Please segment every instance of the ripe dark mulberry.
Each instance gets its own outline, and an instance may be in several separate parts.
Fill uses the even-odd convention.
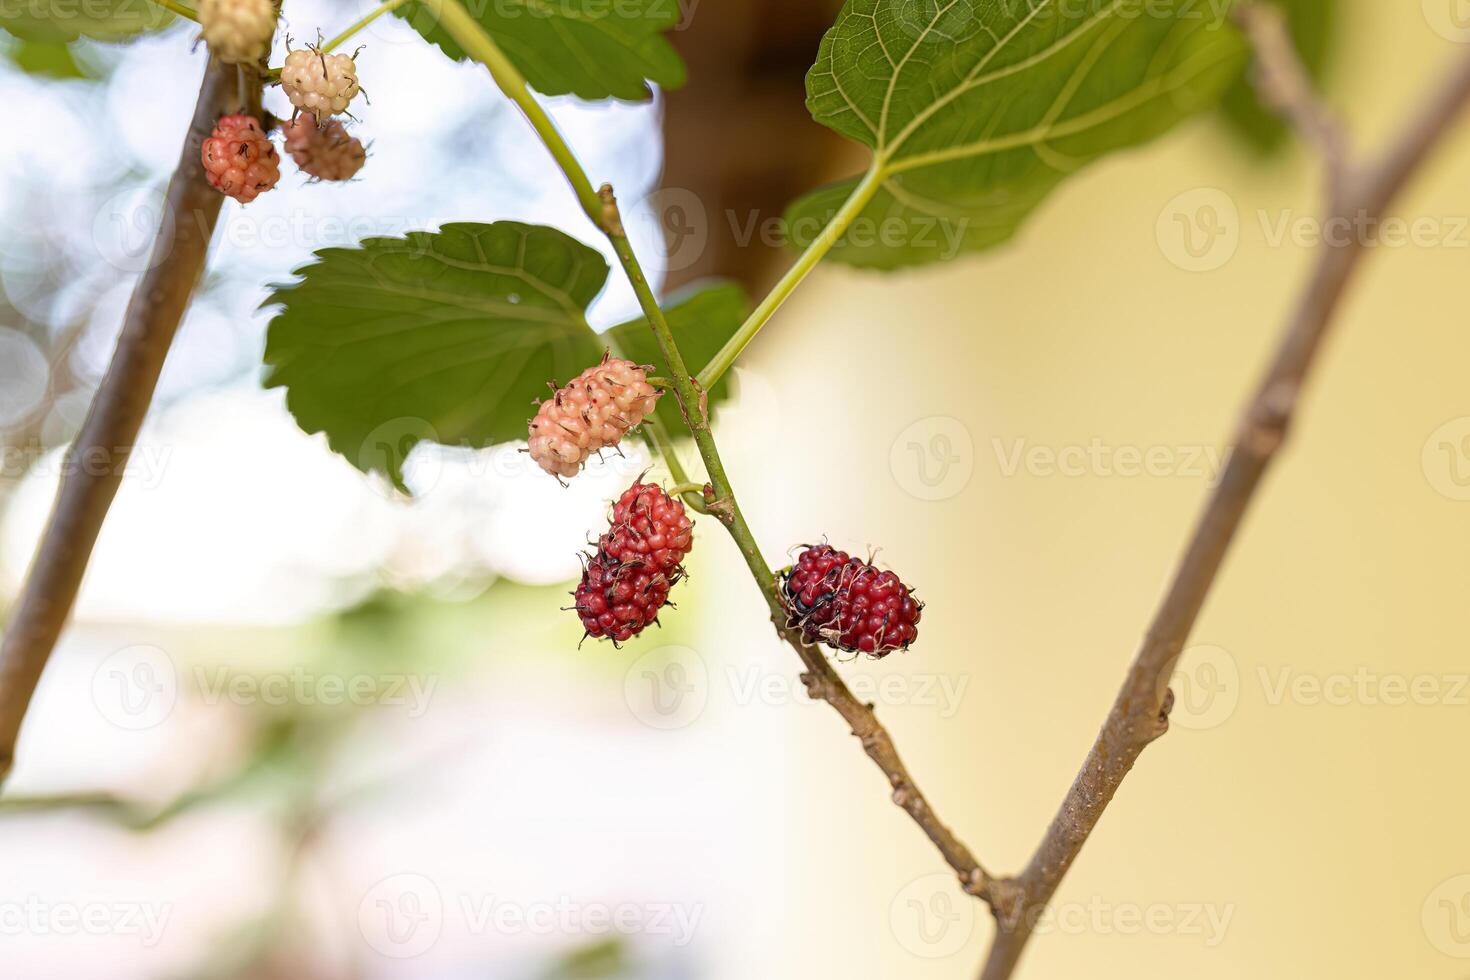
[[[656,621],[660,610],[667,603],[669,590],[677,579],[641,563],[622,563],[600,551],[588,559],[581,582],[574,593],[576,611],[588,635],[619,643],[635,637]]]
[[[879,659],[896,650],[906,649],[916,638],[922,606],[896,575],[824,544],[805,549],[794,566],[782,573],[779,590],[793,627],[800,628],[808,641],[825,643],[843,652],[861,652]]]
[[[614,505],[610,528],[599,540],[600,551],[625,564],[643,563],[660,572],[673,575],[692,548],[692,523],[682,502],[671,497],[655,484],[638,482],[628,489]]]
[[[596,552],[587,558],[582,579],[574,593],[575,609],[588,635],[620,643],[637,635],[656,621],[660,610],[668,603],[669,591],[685,575],[681,564],[692,548],[692,524],[683,505],[654,484],[635,482],[613,505],[609,529],[599,537]]]

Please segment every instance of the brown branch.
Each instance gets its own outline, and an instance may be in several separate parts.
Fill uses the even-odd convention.
[[[980,864],[969,849],[939,818],[906,768],[889,733],[877,718],[873,705],[859,701],[845,684],[820,649],[806,645],[796,633],[777,620],[777,628],[809,668],[801,676],[810,697],[827,702],[841,715],[872,761],[885,774],[892,790],[891,799],[917,823],[957,875],[964,892],[995,905],[994,880]]]
[[[1253,81],[1261,101],[1282,116],[1321,154],[1329,175],[1329,195],[1340,191],[1346,157],[1347,142],[1340,119],[1322,102],[1292,38],[1284,12],[1277,6],[1259,3],[1248,3],[1236,7],[1232,15],[1244,31],[1256,53],[1253,71]]]
[[[1005,980],[1011,976],[1036,922],[1122,782],[1146,746],[1165,731],[1172,697],[1166,685],[1225,557],[1267,469],[1287,437],[1305,381],[1366,244],[1360,231],[1346,241],[1323,242],[1311,280],[1287,326],[1277,354],[1240,424],[1228,466],[1213,493],[1103,727],[1036,853],[1020,876],[997,883],[997,933],[981,980]],[[1344,157],[1326,163],[1346,176],[1332,197],[1328,215],[1358,230],[1377,221],[1470,100],[1470,57],[1465,57],[1430,93],[1383,158],[1359,171]],[[1263,60],[1279,57],[1279,49],[1270,43],[1256,53]],[[1340,144],[1328,144],[1330,152],[1341,153]]]
[[[786,623],[786,614],[776,593],[774,576],[742,514],[710,427],[706,393],[695,383],[626,235],[616,198],[610,184],[599,189],[600,223],[613,246],[641,303],[671,374],[674,393],[704,463],[710,481],[704,492],[707,511],[718,518],[734,541],[763,596],[779,633],[792,645],[808,669],[802,678],[812,698],[827,701],[840,713],[875,764],[884,772],[892,789],[892,799],[918,823],[959,877],[966,892],[989,901],[991,879],[965,845],[938,819],[904,765],[888,732],[877,719],[872,706],[857,700],[818,647],[808,646]]]
[[[192,121],[166,197],[166,205],[148,269],[137,284],[128,306],[113,360],[95,396],[88,415],[68,455],[63,481],[32,565],[0,645],[0,783],[12,768],[19,730],[44,667],[70,615],[86,567],[147,411],[170,345],[202,272],[223,197],[208,184],[200,159],[201,146],[222,114],[239,110],[242,96],[248,101],[244,111],[259,114],[261,86],[255,71],[211,62],[205,72]]]

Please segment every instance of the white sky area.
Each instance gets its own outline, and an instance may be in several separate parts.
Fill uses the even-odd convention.
[[[187,314],[129,476],[104,531],[78,607],[79,620],[222,623],[295,621],[351,601],[384,575],[393,584],[454,590],[468,573],[483,583],[485,570],[531,584],[562,581],[577,574],[576,553],[610,497],[648,462],[641,450],[590,472],[563,491],[508,446],[480,453],[422,451],[411,476],[419,499],[406,504],[294,427],[279,391],[262,392],[257,378],[269,314],[256,311],[270,283],[283,282],[318,249],[460,221],[519,220],[553,225],[608,252],[532,132],[478,66],[453,64],[398,19],[386,16],[360,36],[359,76],[372,102],[357,104],[353,132],[371,146],[369,164],[353,183],[312,185],[286,160],[280,186],[246,207],[227,200],[209,273],[212,286]],[[180,24],[163,34],[99,54],[117,62],[110,81],[100,86],[39,80],[0,66],[0,98],[10,136],[0,146],[0,245],[5,292],[29,317],[58,325],[80,310],[90,325],[73,358],[85,377],[102,376],[129,295],[146,258],[159,196],[177,157],[205,55],[191,49],[192,25]],[[614,182],[625,202],[637,202],[655,186],[660,165],[658,105],[596,104],[550,99],[549,109],[595,179]],[[55,491],[60,454],[42,461],[17,490],[0,532],[0,590],[13,591],[24,573]],[[24,420],[42,400],[48,381],[44,357],[29,339],[0,322],[0,426]],[[357,16],[356,6],[292,0],[290,30],[297,42],[332,32]],[[599,328],[636,315],[636,303],[624,278],[615,272],[591,313]],[[65,266],[69,283],[59,297],[39,296],[26,271],[42,264]],[[662,249],[654,223],[633,204],[630,226],[641,254],[656,257]],[[87,409],[84,396],[57,405],[50,431],[73,429]],[[270,89],[266,106],[284,116],[289,108],[279,89]],[[50,238],[36,255],[38,222]],[[121,193],[111,182],[121,173],[131,176]],[[284,30],[272,62],[284,55]]]

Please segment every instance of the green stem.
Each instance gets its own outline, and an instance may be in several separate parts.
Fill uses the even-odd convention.
[[[776,595],[772,573],[740,511],[709,426],[702,391],[692,377],[673,338],[670,327],[626,235],[610,185],[595,191],[589,177],[549,117],[532,95],[524,77],[507,58],[491,36],[469,14],[459,0],[427,0],[439,23],[469,55],[484,64],[503,93],[521,109],[571,184],[587,216],[608,236],[653,331],[661,352],[673,376],[673,389],[705,465],[713,495],[705,504],[727,527],[760,587],[775,620],[784,621],[785,614]],[[852,207],[845,205],[843,212],[857,213]]]
[[[325,43],[321,48],[324,53],[332,51],[343,44],[379,17],[392,11],[409,1],[407,0],[387,0],[335,37]]]
[[[713,387],[807,276],[838,242],[877,193],[886,177],[886,169],[876,160],[850,196],[825,227],[739,329],[705,367],[698,377],[698,382],[706,391]]]
[[[199,22],[199,15],[194,9],[175,0],[152,0],[156,5],[165,9],[177,15],[195,22]]]
[[[676,493],[682,497],[687,506],[702,514],[708,513],[702,492],[703,486],[691,480],[677,454],[677,450],[672,438],[658,416],[653,414],[644,421],[644,427],[657,451],[664,461],[676,486],[670,493]]]

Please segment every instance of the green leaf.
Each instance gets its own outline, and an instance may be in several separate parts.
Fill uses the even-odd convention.
[[[1245,48],[1237,33],[1221,20],[1228,4],[1205,0],[850,0],[825,38],[807,82],[809,107],[818,121],[872,148],[878,184],[872,201],[858,216],[834,257],[854,265],[888,268],[923,264],[994,246],[1012,236],[1023,220],[1065,177],[1107,153],[1144,143],[1217,101],[1245,64]],[[789,238],[799,247],[809,244],[839,203],[860,186],[855,180],[802,198],[788,212]]]
[[[268,329],[266,387],[286,386],[288,406],[305,432],[326,432],[330,446],[365,472],[382,471],[403,491],[403,460],[420,440],[479,448],[524,437],[535,403],[546,396],[548,380],[566,381],[600,358],[604,347],[585,321],[585,311],[604,286],[610,268],[601,254],[554,229],[501,221],[497,224],[448,224],[438,232],[364,240],[359,247],[321,250],[315,263],[298,270],[299,282],[278,287],[265,303],[283,305]]]
[[[710,361],[742,324],[751,307],[740,284],[724,280],[707,280],[691,284],[667,299],[665,315],[688,369],[695,376]],[[623,355],[642,364],[653,364],[657,375],[668,377],[670,372],[645,317],[613,327],[608,334]],[[669,393],[659,399],[657,413],[671,432],[684,432],[686,428],[676,399]],[[710,408],[728,398],[728,374],[708,392]]]
[[[1288,28],[1303,64],[1313,80],[1321,80],[1328,64],[1339,13],[1338,0],[1274,0],[1285,14]],[[1288,127],[1279,114],[1262,105],[1249,78],[1241,78],[1227,92],[1221,106],[1223,115],[1232,130],[1259,152],[1269,154],[1281,148],[1286,141]]]
[[[651,331],[643,319],[623,323],[600,337],[587,323],[585,311],[606,283],[610,268],[602,255],[556,229],[510,222],[446,225],[438,232],[364,240],[359,247],[320,250],[314,263],[297,270],[298,282],[277,286],[264,305],[282,307],[270,324],[266,349],[266,386],[287,388],[287,405],[304,431],[325,433],[330,446],[364,472],[383,472],[404,492],[403,464],[420,441],[475,448],[524,439],[536,405],[548,396],[547,381],[564,383],[600,359],[610,343],[628,357],[668,373]],[[743,321],[748,301],[738,285],[717,281],[694,285],[670,298],[666,315],[691,369],[704,366]],[[658,411],[672,425],[683,428],[676,402],[662,397]],[[712,403],[725,396],[723,384],[711,391]]]
[[[0,2],[0,28],[23,41],[56,44],[71,42],[83,37],[103,41],[123,41],[145,32],[161,29],[174,21],[174,15],[147,0],[15,0],[15,2]]]
[[[81,66],[74,57],[70,47],[64,43],[39,41],[18,41],[6,51],[6,58],[19,69],[33,75],[62,80],[94,78],[93,74]]]
[[[467,10],[488,32],[535,89],[546,95],[573,95],[590,100],[613,98],[639,102],[650,98],[649,80],[668,90],[682,85],[686,77],[685,65],[663,33],[677,25],[681,15],[678,0],[468,0]],[[431,8],[414,1],[394,11],[456,61],[465,59],[466,53],[440,25]]]

